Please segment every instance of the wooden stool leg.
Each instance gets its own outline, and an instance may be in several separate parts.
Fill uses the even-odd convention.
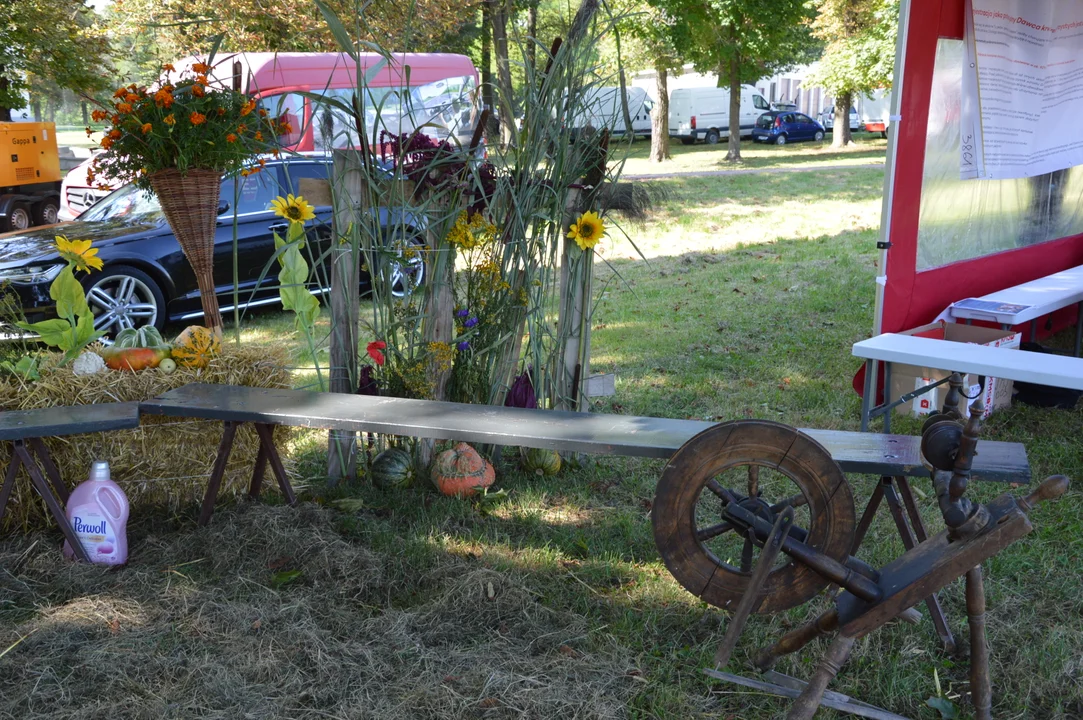
[[[296,505],[297,499],[291,486],[276,448],[273,442],[273,435],[271,426],[266,424],[255,424],[256,429],[261,441],[261,446],[265,452],[278,482],[280,489],[290,506]]]
[[[261,438],[260,446],[254,468],[249,493],[249,498],[256,501],[259,497],[267,463],[267,454]]]
[[[46,475],[51,481],[57,496],[62,503],[67,503],[69,493],[66,486],[63,482],[58,469],[52,459],[50,454],[41,438],[29,438],[30,448],[37,456],[45,470]]]
[[[38,467],[34,462],[22,440],[15,440],[14,445],[14,451],[17,455],[29,474],[36,490],[41,495],[54,519],[57,523],[76,556],[83,561],[91,562],[67,519],[65,511],[56,497],[53,493]]]
[[[216,459],[208,482],[208,486],[202,504],[198,524],[203,527],[208,524],[213,513],[215,503],[224,473],[231,451],[238,423],[231,421],[225,421],[223,434]]]
[[[848,659],[856,639],[840,634],[834,640],[817,667],[808,684],[794,703],[787,715],[787,720],[811,720],[820,706],[822,697],[828,686]]]
[[[898,478],[883,476],[880,484],[886,501],[894,520],[906,551],[916,546],[916,542],[909,526],[894,485]],[[936,631],[941,640],[944,650],[949,653],[954,653],[957,644],[949,627],[937,594],[933,593],[925,601]],[[907,483],[900,487],[900,491],[905,490],[902,494],[909,499],[908,505],[914,505],[914,513],[918,512],[909,487]],[[925,529],[922,525],[922,536]]]
[[[0,487],[0,521],[4,516],[7,505],[14,482],[16,476],[21,462],[18,456],[12,448],[11,459],[6,471],[2,487]]]
[[[850,554],[856,556],[866,534],[875,516],[881,502],[883,495],[883,489],[882,484],[878,483],[872,494],[856,530]]]
[[[974,707],[976,720],[991,720],[991,680],[989,667],[988,648],[985,630],[985,616],[986,608],[982,570],[980,565],[966,572],[966,603],[969,623],[971,655],[970,660],[970,677],[971,697]]]

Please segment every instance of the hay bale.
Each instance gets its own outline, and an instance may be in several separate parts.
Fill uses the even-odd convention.
[[[113,477],[124,490],[133,507],[150,504],[169,506],[171,510],[202,498],[222,433],[221,422],[150,416],[143,418],[139,429],[51,438],[44,440],[69,489],[86,479],[92,461],[105,460],[110,463]],[[204,369],[179,368],[170,375],[153,369],[135,373],[108,371],[94,375],[76,376],[69,367],[55,367],[55,360],[47,364],[38,382],[26,382],[11,376],[0,379],[0,409],[24,410],[58,406],[146,400],[191,382],[215,383],[283,389],[292,386],[284,351],[263,346],[256,348],[224,342],[221,353]],[[238,430],[219,497],[236,497],[246,492],[259,444],[253,426],[245,424]],[[3,519],[4,528],[40,529],[52,524],[44,505],[21,470]],[[275,428],[276,445],[281,448],[288,436],[289,428]],[[0,460],[6,465],[10,457],[10,445],[0,450]],[[277,490],[276,482],[264,482],[265,490]],[[287,473],[292,469],[286,457]]]

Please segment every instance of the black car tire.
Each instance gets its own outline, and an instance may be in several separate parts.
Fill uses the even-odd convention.
[[[129,266],[117,265],[105,269],[100,273],[92,274],[83,281],[87,291],[87,301],[95,315],[95,328],[106,331],[109,336],[114,336],[118,330],[130,327],[140,327],[150,324],[160,330],[166,322],[165,298],[157,282],[140,269]],[[132,304],[139,306],[133,311],[139,313],[151,312],[148,323],[144,314],[133,315]],[[102,317],[108,314],[113,316],[111,320],[103,321]],[[117,308],[117,299],[127,304]]]
[[[710,145],[714,145],[718,143],[720,139],[720,135],[718,131],[714,129],[707,130],[705,137],[705,142]]]
[[[690,138],[682,137],[681,140],[682,145],[689,146],[695,144],[696,140],[694,137]]]
[[[820,142],[822,142],[824,138],[824,132],[822,131],[817,131],[814,136],[815,141]]]
[[[35,225],[50,225],[58,222],[59,200],[55,198],[48,198],[35,204],[32,208],[33,221]]]
[[[775,144],[778,145],[785,145],[787,141],[786,134],[781,134],[776,137]]]
[[[3,229],[4,232],[25,230],[33,226],[34,222],[28,204],[21,202],[16,202],[11,205],[6,218],[4,218]]]

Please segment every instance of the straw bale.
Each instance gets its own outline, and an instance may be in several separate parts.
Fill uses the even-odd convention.
[[[133,507],[150,504],[167,506],[172,510],[202,498],[223,430],[220,422],[145,416],[138,429],[50,438],[44,440],[69,489],[85,479],[93,460],[109,461],[113,477],[124,490]],[[9,376],[0,379],[0,409],[22,410],[46,407],[145,400],[192,382],[280,388],[291,387],[284,351],[263,346],[255,348],[225,341],[221,353],[204,369],[177,368],[171,375],[153,369],[135,373],[110,371],[77,377],[69,367],[55,367],[55,361],[42,371],[40,381],[28,382]],[[1,529],[39,529],[52,524],[41,499],[34,491],[24,471],[19,472]],[[219,498],[237,497],[246,491],[258,449],[258,436],[247,423],[238,430]],[[276,446],[283,449],[290,429],[275,428]],[[10,457],[10,445],[4,442],[0,457],[5,467]],[[269,471],[264,491],[278,491]],[[287,471],[292,473],[291,462],[284,456]]]

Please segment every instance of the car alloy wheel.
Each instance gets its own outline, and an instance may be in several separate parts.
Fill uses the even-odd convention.
[[[120,273],[99,278],[90,287],[87,293],[87,301],[95,316],[94,328],[114,335],[121,330],[149,325],[156,325],[159,318],[159,293],[145,279],[132,275]]]
[[[775,145],[785,145],[787,141],[786,135],[781,134],[776,138]]]
[[[821,131],[816,131],[814,138],[816,142],[822,141],[824,138],[824,133]]]
[[[423,284],[425,273],[425,265],[422,249],[423,243],[419,239],[405,240],[395,237],[392,241],[392,247],[397,257],[404,259],[400,261],[391,261],[388,268],[391,293],[394,297],[400,298],[408,295]]]

